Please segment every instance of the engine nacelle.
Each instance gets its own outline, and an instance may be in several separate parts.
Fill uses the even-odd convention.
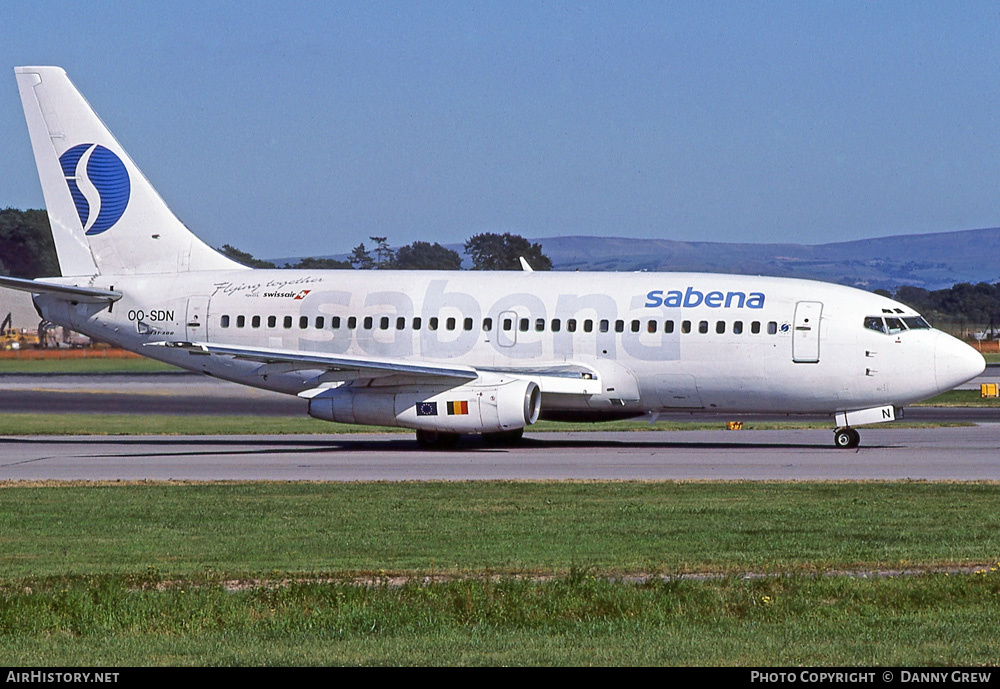
[[[460,386],[448,388],[428,386],[361,387],[343,386],[321,393],[310,400],[308,413],[315,418],[343,423],[394,426],[453,433],[491,433],[520,429],[535,422],[539,416],[541,404],[541,390],[534,381],[490,374]]]

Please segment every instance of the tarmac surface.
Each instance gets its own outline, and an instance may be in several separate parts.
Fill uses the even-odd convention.
[[[313,436],[0,437],[0,480],[275,480],[279,481],[620,479],[625,480],[703,479],[708,480],[1000,480],[1000,409],[937,408],[917,407],[904,411],[909,421],[970,421],[979,425],[955,428],[908,428],[889,425],[861,428],[862,446],[854,450],[834,449],[831,430],[619,432],[529,433],[517,448],[486,447],[477,439],[466,439],[455,451],[422,451],[410,433]],[[117,375],[0,374],[0,411],[204,414],[304,415],[305,401],[185,373]],[[704,421],[713,417],[681,413],[666,418]],[[990,367],[988,382],[994,382],[1000,370]],[[785,419],[781,414],[753,419]],[[720,421],[740,417],[716,415]]]
[[[1000,480],[1000,423],[966,427],[924,428],[862,428],[862,446],[854,450],[835,450],[829,430],[534,433],[514,448],[488,448],[472,438],[451,451],[422,451],[410,434],[303,436],[0,437],[0,480],[273,480],[277,481],[530,480],[790,480]]]

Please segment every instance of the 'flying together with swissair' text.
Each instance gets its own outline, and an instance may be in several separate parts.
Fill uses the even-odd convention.
[[[898,407],[947,391],[983,372],[985,361],[973,348],[935,329],[906,305],[864,291],[813,281],[750,276],[689,273],[619,273],[251,270],[224,257],[193,235],[175,216],[59,67],[18,67],[15,71],[63,277],[33,280],[0,277],[0,286],[28,291],[45,319],[122,347],[196,372],[307,398],[310,416],[338,422],[409,427],[422,445],[450,446],[463,434],[482,434],[490,441],[513,441],[538,418],[600,420],[657,415],[669,411],[828,413],[834,421],[836,447],[855,447],[860,440],[855,426],[896,419]]]

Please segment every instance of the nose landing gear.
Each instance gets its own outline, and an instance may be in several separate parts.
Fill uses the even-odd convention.
[[[844,449],[850,449],[858,447],[860,443],[860,434],[854,428],[848,427],[841,427],[834,430],[834,443],[837,448]]]

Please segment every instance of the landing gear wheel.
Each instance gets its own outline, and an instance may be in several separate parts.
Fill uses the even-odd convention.
[[[834,442],[836,447],[842,449],[852,449],[858,447],[860,443],[860,434],[853,428],[839,428],[835,430]]]
[[[482,433],[483,444],[493,447],[508,447],[516,445],[523,439],[524,428],[514,430],[489,433]]]
[[[442,432],[431,430],[416,430],[416,439],[420,447],[428,449],[452,449],[457,445],[460,439],[460,434]]]

